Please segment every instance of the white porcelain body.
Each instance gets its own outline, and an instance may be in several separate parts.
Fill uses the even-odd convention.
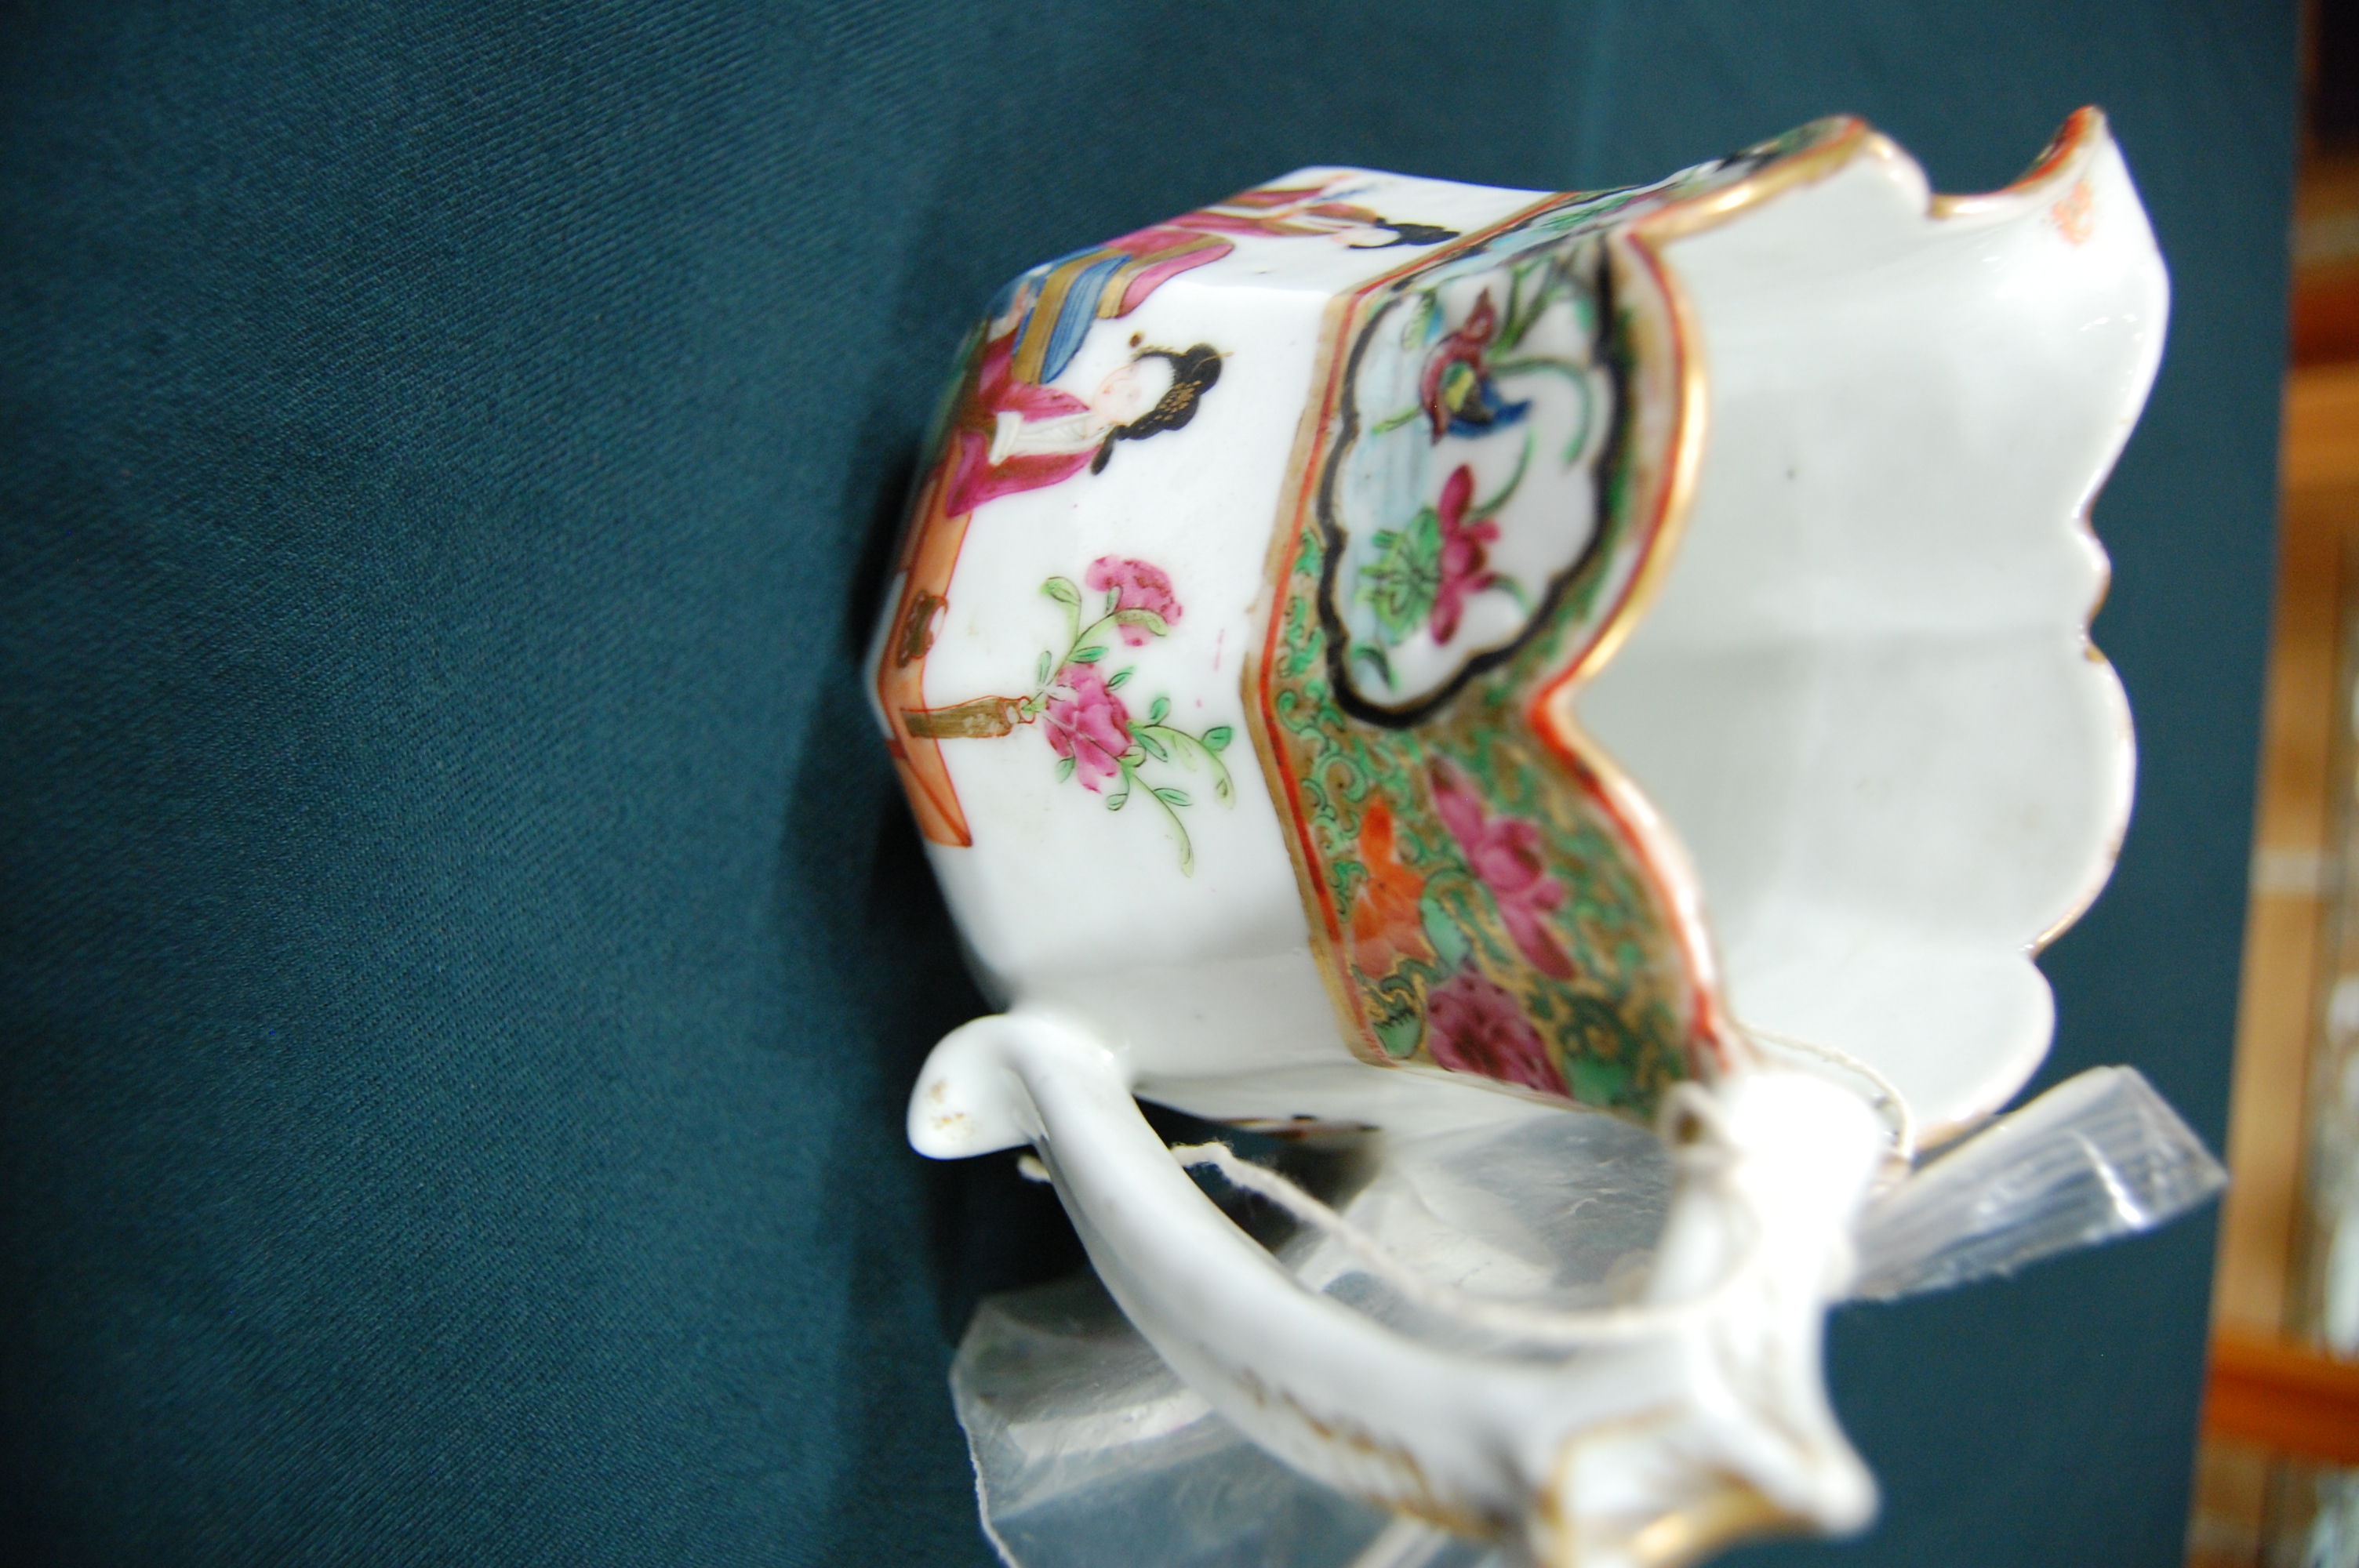
[[[1738,1022],[1848,1053],[1897,1084],[1930,1129],[1957,1129],[2002,1104],[2033,1071],[2050,1035],[2051,1002],[2031,957],[2102,886],[2126,818],[2135,758],[2125,702],[2085,631],[2106,574],[2084,511],[2135,420],[2161,351],[2168,283],[2125,168],[2098,120],[2018,188],[1941,209],[1909,159],[1872,135],[1832,169],[1660,248],[1684,293],[1706,401],[1686,534],[1650,611],[1577,697],[1579,718],[1685,846]],[[1385,1122],[1454,1115],[1463,1082],[1426,1071],[1374,1071],[1341,1040],[1271,787],[1242,743],[1225,754],[1238,783],[1231,806],[1189,812],[1194,869],[1184,873],[1164,826],[1056,778],[1049,748],[1026,733],[941,744],[973,839],[928,849],[977,967],[994,994],[1080,1017],[1126,1057],[1144,1094],[1215,1118],[1317,1116]],[[1117,654],[1193,724],[1247,730],[1245,658],[1266,630],[1269,548],[1332,297],[1398,262],[1399,252],[1245,235],[1227,257],[1168,280],[1131,315],[1093,330],[1060,383],[1087,388],[1123,359],[1127,330],[1155,343],[1217,343],[1223,373],[1184,433],[1119,449],[1102,474],[991,501],[975,511],[922,677],[925,702],[947,708],[1020,679],[1060,624],[1039,583],[1109,554],[1163,565],[1185,606],[1168,636]],[[1342,184],[1363,204],[1471,231],[1542,198],[1358,171],[1301,170],[1283,185]]]
[[[2053,1002],[2032,957],[2094,897],[2110,873],[2130,808],[2136,756],[2126,700],[2086,633],[2108,575],[2086,511],[2135,423],[2159,361],[2168,310],[2168,280],[2125,166],[2107,138],[2014,191],[1937,207],[1915,165],[1887,144],[1745,217],[1668,246],[1703,328],[1712,409],[1686,540],[1661,595],[1579,703],[1584,722],[1674,824],[1701,879],[1734,1010],[1746,1025],[1808,1040],[1871,1063],[1906,1095],[1929,1135],[1957,1130],[2004,1104],[2034,1072],[2051,1037]]]
[[[1426,1075],[1414,1086],[1367,1069],[1340,1040],[1270,788],[1242,743],[1226,753],[1240,777],[1230,808],[1192,813],[1193,870],[1183,872],[1165,830],[1052,778],[1045,744],[945,744],[959,796],[976,829],[971,845],[928,844],[930,860],[988,993],[1078,1016],[1122,1051],[1148,1097],[1223,1119],[1308,1115],[1387,1123],[1451,1113],[1462,1086]],[[1012,672],[1026,673],[1059,622],[1038,585],[1109,554],[1151,560],[1169,571],[1185,609],[1169,636],[1136,653],[1137,688],[1172,691],[1177,709],[1200,725],[1247,729],[1244,670],[1267,619],[1266,560],[1299,427],[1320,360],[1321,319],[1335,295],[1398,266],[1399,252],[1246,235],[1229,257],[1168,281],[1114,330],[1096,331],[1059,382],[1087,389],[1124,360],[1128,331],[1158,343],[1215,342],[1224,356],[1221,380],[1180,439],[1140,442],[1088,480],[999,498],[979,509],[949,587],[950,614],[925,664],[924,699],[943,708],[1006,687]],[[1528,207],[1544,196],[1353,169],[1300,169],[1273,184],[1343,188],[1357,204],[1473,232]],[[1488,1114],[1479,1099],[1460,1114]]]
[[[2027,179],[1995,196],[1944,203],[1906,157],[1861,126],[1818,127],[1762,165],[1775,178],[1699,185],[1610,243],[1614,297],[1638,322],[1619,448],[1653,534],[1614,535],[1564,486],[1538,493],[1572,519],[1560,538],[1501,510],[1500,560],[1639,550],[1558,669],[1513,676],[1502,745],[1546,748],[1638,883],[1652,877],[1661,951],[1693,989],[1691,1084],[1662,1096],[1697,1136],[1647,1289],[1659,1318],[1556,1362],[1439,1350],[1305,1289],[1203,1199],[1136,1111],[1134,1093],[1220,1119],[1309,1117],[1420,1127],[1532,1114],[1537,1082],[1372,1049],[1350,988],[1379,954],[1449,946],[1433,915],[1386,915],[1377,869],[1338,881],[1308,819],[1266,683],[1279,648],[1315,412],[1336,384],[1342,301],[1403,260],[1365,215],[1472,235],[1549,199],[1353,171],[1307,170],[1280,183],[1325,192],[1336,232],[1158,234],[1103,258],[1109,269],[1195,258],[1101,307],[1053,377],[1019,388],[974,360],[870,658],[871,687],[975,968],[1009,1011],[956,1032],[931,1056],[908,1108],[911,1144],[938,1158],[1035,1145],[1114,1296],[1171,1366],[1253,1440],[1324,1482],[1477,1534],[1517,1533],[1552,1563],[1656,1563],[1769,1524],[1854,1529],[1873,1512],[1874,1485],[1835,1426],[1818,1373],[1820,1319],[1848,1277],[1848,1227],[1889,1140],[1855,1089],[1771,1065],[1756,1035],[1798,1039],[1896,1086],[1924,1127],[1956,1130],[1999,1106],[2034,1070],[2052,1025],[2034,952],[2103,885],[2128,810],[2134,752],[2121,689],[2085,634],[2105,576],[2085,509],[2135,421],[2159,356],[2168,287],[2146,219],[2101,118],[2084,110]],[[1497,912],[1490,965],[1553,972],[1558,911],[1495,793],[1471,809],[1443,761],[1410,781],[1482,872]],[[1184,422],[1114,436],[1124,365],[1203,343],[1222,355]],[[1084,688],[1118,667],[1132,730],[1178,734],[1157,769],[1086,752]],[[1468,574],[1470,639],[1553,610],[1522,588]],[[1451,678],[1440,612],[1393,644],[1411,697]],[[1051,479],[995,492],[977,480],[1021,459]],[[1504,508],[1525,477],[1492,468],[1473,491]],[[1473,335],[1475,304],[1462,288],[1435,325]],[[1162,606],[1118,637],[1114,603]],[[1460,460],[1434,412],[1433,471]],[[1169,810],[1139,792],[1184,776]],[[1462,723],[1460,759],[1493,737]],[[1235,787],[1215,799],[1216,752]]]
[[[1031,1142],[1040,1152],[1103,1283],[1171,1368],[1254,1442],[1318,1481],[1476,1539],[1515,1541],[1550,1568],[1660,1568],[1761,1530],[1854,1531],[1874,1516],[1875,1484],[1838,1428],[1822,1387],[1819,1335],[1824,1306],[1848,1287],[1848,1233],[1886,1142],[1881,1122],[1845,1089],[1793,1072],[1749,1071],[1723,1079],[1675,1193],[1637,1312],[1659,1309],[1661,1322],[1641,1333],[1602,1334],[1593,1347],[1552,1359],[1470,1353],[1417,1340],[1304,1286],[1205,1198],[1133,1108],[1125,1065],[1085,1030],[1051,1015],[1021,1011],[970,1023],[939,1045],[910,1108],[911,1140],[920,1148]],[[1555,1114],[1494,1096],[1495,1116]]]

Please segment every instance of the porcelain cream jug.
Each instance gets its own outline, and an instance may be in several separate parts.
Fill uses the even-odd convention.
[[[963,349],[869,654],[868,690],[974,968],[1004,1011],[942,1041],[911,1098],[910,1141],[939,1158],[1033,1145],[1111,1293],[1172,1368],[1257,1444],[1332,1487],[1555,1563],[1667,1563],[1751,1528],[1856,1528],[1875,1495],[1820,1386],[1821,1317],[1845,1284],[1853,1216],[1918,1144],[1969,1129],[2016,1094],[2048,1047],[2052,1005],[2032,957],[2103,885],[2127,815],[2134,764],[2126,703],[2086,633],[2106,571],[2085,512],[2136,417],[2160,355],[2169,290],[2150,230],[2102,115],[2082,110],[2017,184],[1983,198],[1936,198],[1908,157],[1859,121],[1833,118],[1646,188],[1560,196],[1315,168],[1029,270],[1004,291]],[[1680,1180],[1643,1292],[1625,1308],[1497,1327],[1520,1347],[1438,1346],[1307,1289],[1213,1207],[1137,1111],[1138,1096],[1222,1121],[1434,1130],[1584,1107],[1657,1125],[1680,1151]]]

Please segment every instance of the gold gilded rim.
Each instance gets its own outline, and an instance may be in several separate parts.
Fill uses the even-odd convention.
[[[1313,460],[1320,449],[1347,356],[1338,351],[1346,328],[1366,298],[1394,282],[1493,240],[1564,201],[1563,193],[1550,193],[1516,209],[1498,220],[1331,297],[1323,308],[1313,354],[1314,375],[1292,444],[1260,582],[1267,619],[1241,662],[1240,687],[1246,729],[1277,814],[1309,927],[1314,964],[1340,1025],[1355,1015],[1356,1002],[1347,992],[1336,952],[1343,935],[1334,916],[1313,892],[1319,871],[1310,864],[1304,848],[1305,826],[1272,737],[1272,727],[1260,701],[1265,677],[1279,631],[1279,605],[1310,498]],[[1358,1058],[1375,1065],[1397,1066],[1386,1057],[1367,1055],[1355,1031],[1346,1029],[1343,1036]]]
[[[1560,726],[1567,749],[1576,751],[1616,795],[1646,799],[1614,761],[1581,726],[1573,705],[1580,687],[1608,663],[1661,589],[1684,535],[1708,427],[1708,373],[1692,302],[1662,247],[1712,228],[1777,195],[1823,179],[1864,154],[1900,167],[1918,167],[1902,147],[1859,118],[1844,116],[1841,132],[1732,186],[1649,213],[1614,235],[1644,259],[1671,321],[1674,344],[1680,354],[1679,418],[1671,487],[1663,503],[1660,537],[1607,628],[1586,653],[1536,697],[1532,722],[1543,735]],[[1995,191],[1964,195],[1930,194],[1927,215],[1941,221],[2015,216],[2053,200],[2085,176],[2089,164],[2110,140],[2104,111],[2085,105],[2072,112],[2022,176]],[[2026,943],[2026,953],[2035,957],[2083,917],[2111,881],[2125,838],[2130,806],[2127,790],[2113,806],[2114,825],[2091,876],[2053,921]],[[2093,625],[2111,589],[2111,562],[2085,506],[2073,519],[2097,563],[2097,583],[2080,626],[2083,653],[2111,674],[2113,666],[2094,641]],[[1661,840],[1670,852],[1656,862],[1668,897],[1676,909],[1705,909],[1700,877],[1667,824]],[[2118,759],[2127,757],[2124,776],[2135,777],[2134,723],[2117,674],[2104,684]],[[1980,1114],[1920,1130],[1929,1146],[1977,1124]],[[1724,1008],[1715,964],[1699,989]],[[1661,822],[1649,805],[1647,817]]]
[[[1696,308],[1664,249],[1796,189],[1820,183],[1865,155],[1904,168],[1918,167],[1898,146],[1855,116],[1835,116],[1805,128],[1810,142],[1727,185],[1672,202],[1607,232],[1603,243],[1619,278],[1646,283],[1672,364],[1669,428],[1658,447],[1647,551],[1590,644],[1533,693],[1525,712],[1535,736],[1565,763],[1594,778],[1600,804],[1618,819],[1638,849],[1638,869],[1655,883],[1692,974],[1699,1005],[1696,1036],[1720,1068],[1755,1051],[1730,1014],[1701,878],[1674,829],[1615,759],[1582,726],[1574,707],[1580,689],[1612,660],[1668,580],[1691,512],[1709,427],[1710,382]],[[1310,477],[1343,363],[1337,346],[1365,299],[1402,277],[1475,247],[1581,193],[1555,193],[1517,209],[1492,224],[1335,296],[1323,309],[1314,361],[1318,371],[1299,419],[1262,576],[1266,622],[1242,662],[1241,683],[1249,735],[1282,820],[1318,969],[1340,1021],[1355,1015],[1337,963],[1339,916],[1314,894],[1315,868],[1308,866],[1299,803],[1291,799],[1261,699],[1278,628],[1277,612],[1302,523]],[[1964,196],[1929,194],[1926,214],[1940,221],[2012,215],[2049,200],[2059,187],[2080,178],[2108,137],[2103,112],[2085,106],[2073,112],[2023,176],[1997,191]],[[2118,860],[2127,813],[2116,805],[2116,824],[2093,875],[2060,916],[2025,945],[2034,956],[2075,923],[2103,892]],[[2077,522],[2097,561],[2098,588],[2082,619],[2082,642],[2089,657],[2110,669],[2090,630],[2110,581],[2110,563],[2083,510]],[[2107,683],[2121,749],[2132,747],[2127,708],[2117,677]]]
[[[1827,178],[1880,139],[1857,117],[1837,116],[1802,128],[1812,140],[1726,186],[1674,202],[1605,233],[1607,251],[1619,276],[1647,279],[1672,363],[1669,424],[1658,448],[1660,474],[1648,499],[1647,551],[1595,636],[1564,670],[1540,685],[1524,710],[1535,738],[1564,764],[1596,780],[1596,798],[1637,847],[1635,871],[1654,884],[1691,976],[1698,1005],[1696,1068],[1727,1068],[1735,1054],[1754,1051],[1731,1017],[1705,914],[1702,884],[1680,842],[1634,780],[1583,730],[1571,711],[1573,693],[1608,661],[1658,591],[1680,543],[1701,458],[1709,390],[1692,306],[1659,252],[1662,244],[1712,227],[1773,197]],[[1315,355],[1320,370],[1299,421],[1263,574],[1268,620],[1242,664],[1241,692],[1256,755],[1282,820],[1321,981],[1342,1023],[1356,1017],[1336,959],[1340,918],[1316,894],[1317,869],[1308,863],[1299,803],[1287,788],[1261,697],[1279,627],[1278,607],[1300,533],[1313,467],[1344,364],[1337,347],[1363,303],[1390,283],[1459,254],[1585,193],[1551,193],[1440,249],[1337,295],[1324,309]],[[1364,1060],[1370,1059],[1352,1028],[1343,1036]]]
[[[1812,1533],[1812,1521],[1798,1511],[1776,1502],[1752,1484],[1723,1469],[1709,1472],[1705,1494],[1654,1518],[1630,1532],[1614,1556],[1639,1568],[1686,1568],[1739,1541]],[[1563,1439],[1554,1456],[1549,1484],[1538,1489],[1536,1507],[1547,1541],[1546,1568],[1583,1568],[1583,1544],[1576,1522],[1579,1506],[1571,1473],[1588,1450],[1607,1443],[1646,1438],[1675,1424],[1679,1413],[1670,1407],[1660,1407],[1582,1430]],[[1570,1499],[1575,1518],[1568,1518],[1564,1504]]]
[[[1672,915],[1673,930],[1693,972],[1701,1013],[1697,1033],[1723,1070],[1740,1054],[1750,1060],[1755,1050],[1731,1018],[1717,948],[1711,934],[1702,883],[1684,845],[1636,783],[1579,721],[1573,704],[1580,689],[1612,660],[1661,589],[1685,536],[1709,426],[1709,383],[1700,326],[1687,291],[1661,252],[1675,240],[1709,230],[1774,198],[1829,178],[1879,138],[1857,117],[1838,116],[1813,143],[1728,185],[1663,207],[1610,232],[1605,243],[1623,277],[1644,277],[1659,305],[1673,366],[1672,421],[1666,443],[1666,478],[1656,502],[1648,552],[1596,638],[1565,670],[1538,687],[1527,709],[1527,719],[1542,741],[1596,778],[1605,801],[1641,849],[1641,859]]]

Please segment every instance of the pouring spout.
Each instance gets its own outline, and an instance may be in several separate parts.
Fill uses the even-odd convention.
[[[970,1023],[939,1046],[912,1102],[924,1152],[1032,1140],[1104,1284],[1134,1325],[1180,1377],[1263,1449],[1323,1484],[1471,1537],[1524,1539],[1549,1563],[1665,1563],[1690,1546],[1768,1529],[1840,1531],[1861,1526],[1874,1511],[1874,1483],[1842,1435],[1820,1386],[1819,1341],[1825,1304],[1848,1288],[1848,1227],[1883,1151],[1882,1123],[1849,1091],[1798,1074],[1754,1069],[1677,1096],[1667,1130],[1676,1150],[1677,1184],[1645,1299],[1632,1308],[1531,1315],[1523,1344],[1478,1352],[1400,1331],[1307,1285],[1212,1204],[1139,1114],[1119,1056],[1066,1021],[1022,1011]],[[1501,1306],[1434,1281],[1444,1311],[1457,1294],[1475,1325],[1495,1329]]]

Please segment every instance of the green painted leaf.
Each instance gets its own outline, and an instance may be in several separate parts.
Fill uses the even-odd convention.
[[[1527,430],[1516,468],[1506,483],[1488,500],[1480,502],[1468,512],[1466,522],[1478,523],[1493,516],[1511,499],[1519,487],[1528,467],[1535,445],[1535,437]]]
[[[1371,538],[1378,551],[1377,559],[1362,569],[1355,597],[1375,613],[1381,641],[1397,646],[1428,619],[1440,589],[1441,537],[1438,514],[1430,506],[1421,509],[1401,530],[1378,530]]]
[[[1066,605],[1078,608],[1081,601],[1080,591],[1071,580],[1059,576],[1050,578],[1043,583],[1041,590],[1044,594]]]
[[[1135,672],[1135,666],[1126,666],[1108,677],[1105,684],[1109,689],[1116,688],[1125,683]]]
[[[1156,795],[1169,805],[1175,806],[1186,806],[1192,804],[1191,799],[1184,791],[1170,786],[1160,786],[1153,790]]]
[[[1070,656],[1070,662],[1080,664],[1093,664],[1106,656],[1109,648],[1101,644],[1093,644],[1087,647],[1077,650]]]
[[[1110,811],[1119,811],[1125,805],[1128,798],[1128,791],[1126,789],[1119,793],[1107,796],[1105,803],[1106,809]]]
[[[1381,1046],[1387,1055],[1396,1059],[1407,1058],[1415,1052],[1423,1036],[1424,1020],[1415,1010],[1405,1010],[1400,1012],[1373,1022]]]
[[[1420,899],[1419,911],[1421,924],[1426,936],[1444,968],[1454,972],[1465,963],[1471,952],[1465,934],[1440,900],[1429,893]]]
[[[1071,779],[1076,770],[1076,759],[1070,755],[1060,760],[1057,765],[1055,774],[1057,782],[1061,783]]]
[[[1150,706],[1146,720],[1151,724],[1160,724],[1168,716],[1170,706],[1169,696],[1158,696]]]
[[[1584,1104],[1598,1107],[1610,1107],[1621,1101],[1629,1092],[1631,1076],[1628,1067],[1622,1063],[1603,1061],[1586,1057],[1577,1057],[1568,1062],[1570,1084],[1575,1098]]]
[[[1114,613],[1118,624],[1143,629],[1158,637],[1168,635],[1169,628],[1164,618],[1153,611],[1142,609],[1124,609]]]
[[[1225,749],[1230,743],[1234,735],[1233,730],[1226,726],[1216,726],[1207,730],[1201,738],[1201,742],[1208,751],[1217,753]]]
[[[1144,751],[1158,760],[1168,762],[1171,760],[1169,751],[1152,735],[1142,729],[1133,730],[1134,737]]]
[[[1428,289],[1418,293],[1402,330],[1403,344],[1429,343],[1440,336],[1443,324],[1440,299],[1434,291]]]
[[[1050,652],[1045,650],[1041,653],[1037,667],[1036,685],[1047,685],[1051,673],[1053,660]]]

